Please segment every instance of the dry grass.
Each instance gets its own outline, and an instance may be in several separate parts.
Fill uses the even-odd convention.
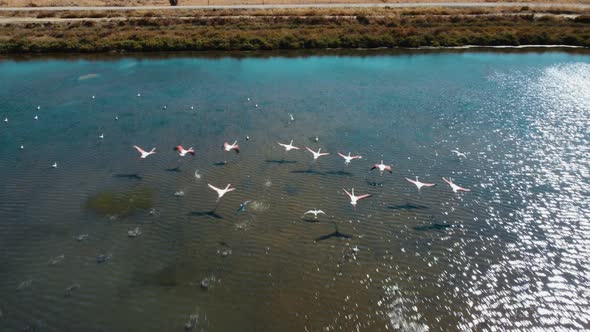
[[[388,3],[411,2],[489,2],[493,0],[362,0],[264,0],[180,0],[180,5],[227,5],[250,4],[285,4],[316,3]],[[16,7],[47,6],[126,6],[169,5],[168,0],[128,0],[124,1],[118,0],[0,0],[0,6]],[[551,3],[556,1],[548,0],[516,0],[512,1],[504,0],[494,0],[493,1],[516,2]],[[590,0],[559,0],[560,3],[575,3],[590,4]]]
[[[339,15],[316,15],[330,13],[335,11],[266,11],[275,15],[210,16],[198,15],[190,17],[154,17],[155,12],[141,18],[109,20],[65,22],[13,23],[0,24],[0,53],[59,52],[159,51],[243,50],[397,47],[483,45],[560,44],[590,46],[590,20],[586,15],[573,19],[557,16],[545,16],[537,18],[530,14],[512,15],[499,14],[473,15],[463,15],[453,11],[438,15],[425,15],[419,11],[381,11],[387,15],[376,16],[365,10],[354,11],[344,10]]]

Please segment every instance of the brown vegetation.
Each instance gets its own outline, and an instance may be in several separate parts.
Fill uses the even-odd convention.
[[[34,7],[57,6],[138,6],[157,5],[166,6],[170,5],[171,0],[0,0],[0,6],[15,7]],[[357,0],[182,0],[182,5],[220,5],[243,4],[279,4],[320,3],[388,3],[411,2],[464,2],[467,0],[370,0],[365,0],[361,1]],[[533,2],[550,3],[556,1],[548,0],[515,0],[511,1],[501,0],[495,0],[493,1],[514,2]],[[560,3],[590,3],[590,0],[559,0]],[[471,2],[488,2],[491,0],[468,0]]]
[[[195,11],[178,13],[179,16],[163,16],[158,12],[137,12],[129,17],[120,17],[121,13],[97,12],[84,13],[85,17],[101,16],[94,20],[20,23],[7,23],[0,26],[0,53],[31,52],[92,52],[125,51],[246,50],[345,48],[405,47],[436,46],[557,44],[590,46],[590,25],[588,17],[583,15],[572,18],[550,15],[537,16],[527,9],[516,9],[512,12],[500,12],[496,9],[427,9],[397,10],[384,8],[379,10],[357,9],[245,10]],[[57,12],[56,17],[64,17],[71,13]]]

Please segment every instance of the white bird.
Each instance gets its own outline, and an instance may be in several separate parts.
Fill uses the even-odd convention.
[[[255,107],[258,108],[258,104],[255,104]]]
[[[115,117],[115,120],[118,120],[119,118],[117,114]]]
[[[279,145],[284,147],[286,151],[289,151],[293,149],[299,150],[301,148],[292,145],[293,141],[292,139],[289,144],[286,144],[278,142]]]
[[[193,110],[194,110],[194,106],[190,106],[190,109]]]
[[[137,93],[137,97],[141,97],[141,93]]]
[[[210,188],[216,191],[218,195],[218,200],[220,199],[227,193],[235,190],[235,188],[230,188],[231,184],[228,184],[225,189],[220,189],[210,184],[208,184],[209,188]]]
[[[40,110],[41,108],[41,106],[37,106],[37,108],[35,109]]]
[[[338,151],[338,155],[345,159],[345,164],[349,164],[352,160],[357,159],[362,159],[362,156],[359,155],[351,156],[351,152],[348,153],[348,155],[345,155],[339,152]]]
[[[371,169],[371,171],[375,169],[380,169],[378,170],[382,173],[386,170],[390,173],[392,173],[392,169],[390,165],[385,165],[383,162],[383,160],[381,160],[380,164],[374,164],[374,165]]]
[[[457,150],[451,150],[451,152],[455,154],[458,157],[467,158],[466,154],[461,152]]]
[[[251,100],[249,96],[247,99],[247,101],[250,101]]]
[[[312,150],[308,147],[306,145],[306,149],[313,154],[313,159],[316,160],[320,157],[323,156],[329,155],[331,153],[321,153],[321,148],[319,148],[317,152],[316,152]]]
[[[289,113],[290,119],[292,121],[294,121],[295,120],[293,114],[291,113]]]
[[[54,162],[53,166],[52,164],[52,168],[57,168],[58,166],[57,162]]]
[[[418,189],[419,190],[423,187],[431,187],[436,186],[436,184],[430,183],[425,183],[421,182],[418,180],[418,176],[416,176],[416,180],[408,179],[410,178],[404,178],[408,181],[414,184]]]
[[[247,134],[245,138],[246,140],[250,140],[250,138]]]
[[[165,111],[167,109],[167,105],[164,105],[163,108]]]
[[[357,197],[354,193],[354,188],[352,188],[352,193],[350,193],[345,189],[343,189],[345,193],[349,196],[351,201],[349,202],[354,206],[356,206],[357,202],[362,199],[372,196],[371,194],[366,194],[358,196]]]
[[[4,121],[6,124],[8,122],[8,118],[5,118]]]
[[[182,157],[183,157],[188,153],[189,153],[194,156],[195,155],[195,151],[194,151],[193,147],[188,148],[190,149],[185,149],[180,145],[179,145],[175,147],[174,148],[175,151],[179,151],[179,155]]]
[[[20,145],[20,148],[21,150],[24,149],[24,145]]]
[[[133,147],[141,154],[140,158],[144,159],[151,155],[157,153],[155,152],[156,148],[152,148],[152,150],[148,152],[147,152],[139,147],[134,145]]]
[[[99,136],[99,139],[104,139],[104,135],[102,132]]]
[[[453,179],[447,179],[443,177],[442,179],[448,184],[450,185],[453,191],[453,192],[458,193],[456,192],[461,191],[468,192],[472,190],[468,189],[459,186],[455,184],[452,180]]]
[[[34,118],[34,120],[38,120],[38,115],[35,115]]]
[[[231,151],[232,149],[235,150],[236,153],[239,153],[240,151],[240,149],[237,143],[237,139],[233,144],[230,145],[228,142],[224,142],[223,147],[223,149],[227,152]]]
[[[321,210],[313,209],[315,210],[310,210],[304,213],[304,216],[308,214],[312,214],[314,215],[314,219],[317,219],[318,215],[318,214],[322,214],[326,215],[324,214],[326,213]]]
[[[90,98],[95,99],[95,96],[94,95]]]

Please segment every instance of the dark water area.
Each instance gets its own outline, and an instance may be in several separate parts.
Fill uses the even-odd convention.
[[[231,53],[136,56],[73,56],[2,58],[0,65],[0,331],[338,331],[573,330],[590,329],[590,57],[588,51],[548,52],[427,51],[384,53],[271,54]],[[355,188],[355,194],[373,194],[353,207],[343,190]],[[229,182],[237,189],[220,199],[206,184],[224,188]],[[450,177],[471,192],[454,193],[441,177]],[[238,140],[240,154],[223,152],[222,143]],[[196,149],[196,155],[181,157],[172,148],[179,145]],[[392,167],[392,174],[369,169],[381,160]],[[419,190],[404,178],[438,184]],[[337,152],[363,155],[347,165]],[[315,161],[305,147],[331,153]],[[157,152],[143,160],[132,145]],[[287,151],[277,144],[291,141],[302,150]],[[323,209],[316,219],[305,211]]]

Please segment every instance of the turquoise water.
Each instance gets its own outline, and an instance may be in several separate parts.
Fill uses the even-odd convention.
[[[0,121],[0,159],[0,329],[58,331],[182,331],[193,315],[193,331],[447,331],[451,330],[564,329],[578,330],[590,327],[590,190],[590,58],[587,53],[544,52],[508,53],[486,52],[380,54],[361,52],[357,55],[293,57],[130,57],[5,60],[0,61]],[[342,189],[353,187],[357,194],[373,194],[352,207]],[[229,183],[238,189],[219,200],[206,183],[221,187]],[[471,192],[454,194],[441,178],[450,177]],[[181,158],[171,149],[178,144],[196,149],[196,155]],[[393,173],[380,174],[369,169],[381,160],[393,166]],[[156,154],[142,160],[131,145],[158,149]],[[241,154],[224,153],[220,145],[238,140]],[[336,152],[362,154],[363,158],[346,165]],[[332,153],[314,162],[304,146]],[[419,191],[404,177],[438,184]],[[316,220],[301,215],[314,207],[326,212]],[[277,143],[291,141],[303,150],[285,152]],[[97,196],[107,201],[100,211],[92,208]],[[132,239],[127,233],[138,226],[142,234]],[[245,200],[252,201],[243,213],[236,211]]]

